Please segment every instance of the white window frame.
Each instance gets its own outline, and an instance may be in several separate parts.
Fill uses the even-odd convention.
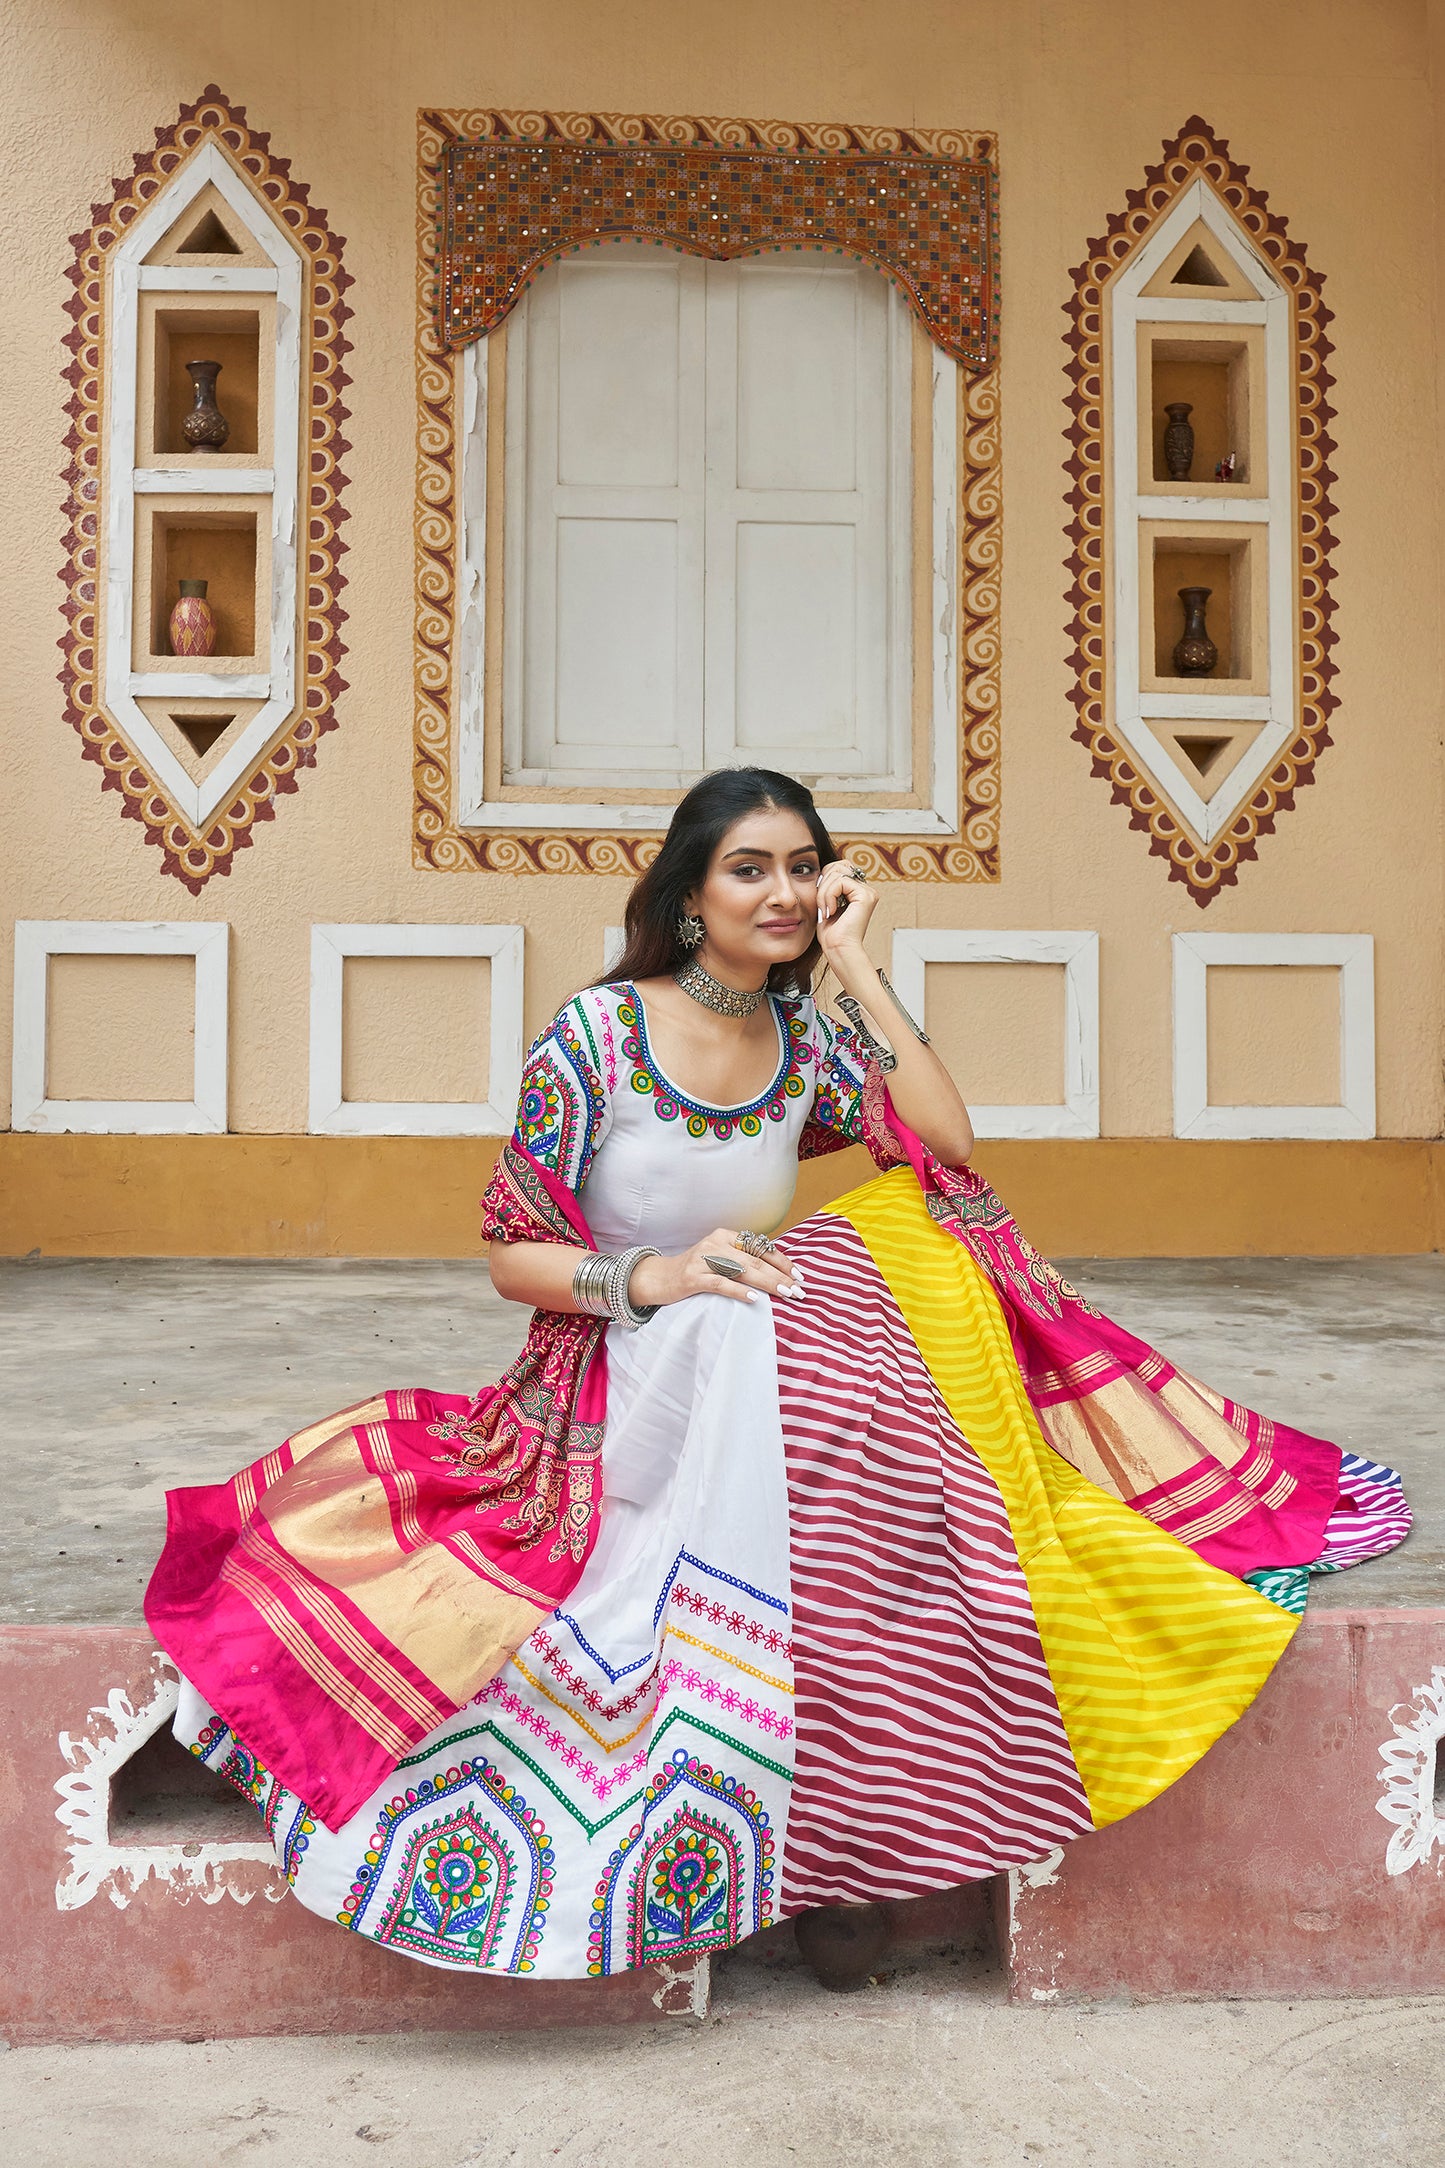
[[[228,1127],[228,923],[18,921],[15,928],[12,1128],[48,1134],[223,1134]],[[52,955],[188,955],[194,957],[194,1095],[189,1101],[52,1099],[47,1096],[48,1022],[48,962]]]
[[[233,794],[296,705],[298,513],[303,266],[298,251],[286,240],[214,141],[207,141],[134,223],[114,257],[108,358],[110,415],[107,438],[106,601],[104,627],[104,698],[107,709],[177,810],[197,829]],[[136,467],[139,364],[139,297],[142,291],[276,296],[272,467],[205,471],[157,461]],[[271,593],[255,597],[258,634],[270,641],[266,669],[253,673],[143,671],[133,668],[136,497],[155,492],[268,497],[271,534]],[[213,185],[250,238],[269,259],[271,266],[147,266],[143,260],[206,187]],[[260,699],[264,704],[200,780],[190,774],[138,702],[146,696],[172,701]]]
[[[458,607],[456,642],[457,826],[490,830],[654,831],[666,823],[666,805],[627,802],[488,799],[486,794],[487,524],[487,460],[488,342],[480,339],[465,348],[459,362],[461,426],[457,437]],[[925,837],[956,835],[960,818],[958,637],[960,586],[958,525],[960,381],[958,364],[935,347],[931,356],[931,743],[926,762],[929,803],[922,807],[836,805],[821,791],[817,800],[823,816],[858,832]]]
[[[406,924],[314,924],[311,929],[309,1131],[329,1135],[475,1136],[512,1133],[523,1055],[524,928],[518,924],[470,925]],[[343,1098],[343,975],[347,957],[424,958],[436,956],[491,959],[489,1010],[489,1098],[476,1103],[352,1101]]]
[[[1110,297],[1113,553],[1112,723],[1137,759],[1163,783],[1170,798],[1206,847],[1215,839],[1297,731],[1296,563],[1291,378],[1291,298],[1256,245],[1202,178],[1188,188],[1112,288]],[[1242,488],[1239,495],[1144,494],[1139,488],[1138,331],[1139,324],[1251,324],[1264,328],[1266,478],[1263,495]],[[1268,692],[1257,695],[1212,691],[1206,680],[1176,692],[1141,690],[1141,618],[1153,608],[1153,565],[1141,565],[1140,524],[1172,521],[1259,525],[1266,549]],[[1251,300],[1151,297],[1143,293],[1186,232],[1201,221],[1257,298]],[[1259,722],[1266,726],[1207,799],[1164,741],[1149,728],[1150,722],[1206,722],[1210,719]]]
[[[970,1117],[977,1136],[991,1139],[1097,1138],[1100,1133],[1099,1082],[1099,935],[1092,931],[993,931],[920,928],[894,931],[891,972],[900,1000],[921,1025],[926,1025],[927,964],[1010,963],[1064,966],[1064,1099],[1060,1104],[970,1105]]]
[[[1210,1139],[1369,1139],[1376,1135],[1373,936],[1361,935],[1239,933],[1173,935],[1173,990],[1174,1135]],[[1340,975],[1340,1103],[1320,1106],[1218,1106],[1208,1100],[1208,970],[1210,966],[1336,966]]]

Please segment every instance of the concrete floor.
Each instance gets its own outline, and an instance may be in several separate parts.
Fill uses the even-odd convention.
[[[165,1488],[223,1478],[306,1422],[385,1387],[422,1383],[467,1391],[497,1373],[521,1343],[526,1314],[496,1298],[480,1264],[169,1261],[0,1263],[0,1403],[7,1413],[0,1465],[0,1619],[7,1623],[133,1622],[163,1532]],[[1329,1604],[1445,1603],[1445,1256],[1356,1260],[1097,1261],[1068,1268],[1089,1298],[1188,1368],[1245,1402],[1402,1469],[1419,1521],[1407,1545],[1390,1559],[1315,1581],[1311,1601]]]
[[[1213,2158],[1243,2168],[1411,2168],[1439,2162],[1445,2001],[1009,2008],[987,1964],[946,1954],[921,1958],[858,1996],[830,1997],[815,1987],[785,1943],[763,1952],[748,1944],[717,1966],[713,2017],[634,2031],[269,2040],[15,2051],[0,2057],[0,2126],[16,2168],[72,2168],[77,2157],[119,2168],[193,2168],[196,2161],[274,2163],[279,2168],[545,2168],[633,2168],[656,2159],[704,2160],[715,2168],[841,2168],[863,2160],[893,2168],[1190,2168]]]

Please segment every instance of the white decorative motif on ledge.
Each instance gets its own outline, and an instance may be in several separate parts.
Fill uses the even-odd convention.
[[[83,1734],[59,1733],[58,1746],[71,1771],[54,1785],[62,1801],[55,1814],[68,1834],[68,1865],[54,1892],[58,1910],[76,1910],[104,1893],[117,1908],[127,1907],[139,1886],[153,1878],[183,1902],[193,1896],[210,1905],[227,1896],[244,1905],[260,1894],[277,1903],[288,1891],[270,1846],[260,1835],[249,1841],[197,1841],[138,1844],[113,1842],[109,1824],[111,1781],[126,1761],[174,1716],[178,1699],[178,1676],[168,1659],[156,1651],[151,1658],[152,1693],[139,1710],[121,1689],[112,1690],[105,1707],[91,1709]],[[262,1883],[250,1872],[238,1880],[226,1871],[237,1865],[263,1865],[268,1871]]]
[[[1412,1702],[1396,1706],[1390,1713],[1395,1734],[1379,1748],[1384,1767],[1379,1779],[1386,1795],[1375,1803],[1377,1812],[1396,1826],[1387,1845],[1386,1872],[1395,1877],[1424,1862],[1438,1850],[1445,1865],[1445,1813],[1442,1809],[1441,1755],[1445,1734],[1445,1668],[1434,1666],[1430,1683],[1416,1689]]]

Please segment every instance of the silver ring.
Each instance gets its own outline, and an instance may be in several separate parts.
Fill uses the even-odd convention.
[[[741,1230],[736,1238],[736,1245],[738,1249],[756,1258],[768,1257],[775,1253],[775,1244],[766,1236],[750,1230]]]
[[[867,876],[863,871],[851,862],[844,862],[844,870],[846,875],[866,885]]]
[[[706,1267],[717,1276],[734,1281],[743,1279],[745,1275],[743,1266],[730,1259],[705,1253],[703,1260]]]

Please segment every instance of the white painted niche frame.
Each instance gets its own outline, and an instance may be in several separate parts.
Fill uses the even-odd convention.
[[[198,830],[247,777],[270,739],[293,711],[296,700],[298,512],[303,264],[298,251],[213,140],[203,144],[135,221],[114,256],[106,487],[107,491],[104,702],[175,807]],[[139,297],[144,290],[179,298],[189,292],[276,296],[276,339],[273,357],[273,466],[204,471],[161,459],[146,468],[136,466]],[[207,669],[202,662],[189,672],[135,670],[132,660],[136,497],[153,492],[185,492],[203,509],[206,495],[253,494],[271,529],[271,593],[255,597],[258,635],[268,643],[266,666],[254,675]],[[200,781],[190,775],[137,701],[146,695],[174,701],[260,699],[264,704]],[[207,186],[214,186],[241,227],[269,260],[269,266],[146,266],[144,259]]]
[[[12,1071],[12,1125],[15,1130],[46,1133],[135,1134],[220,1134],[226,1132],[228,1100],[228,923],[21,921],[15,927],[14,1032]],[[189,1101],[53,1099],[47,1096],[48,1019],[48,964],[52,955],[191,955],[195,961],[194,1056],[193,1096]]]
[[[318,1134],[443,1136],[510,1135],[522,1063],[524,928],[518,924],[470,925],[402,924],[315,924],[311,934],[310,1081],[309,1130]],[[489,1048],[489,1099],[473,1103],[360,1101],[343,1098],[343,973],[347,957],[490,959]]]
[[[1158,780],[1206,847],[1216,838],[1298,730],[1294,459],[1291,407],[1291,299],[1267,258],[1202,177],[1188,187],[1111,289],[1113,569],[1113,725],[1130,750]],[[1191,324],[1263,327],[1266,471],[1233,494],[1201,494],[1182,481],[1175,494],[1141,493],[1139,485],[1137,326],[1170,325],[1183,337]],[[1267,558],[1267,693],[1217,691],[1206,677],[1150,693],[1141,688],[1140,626],[1152,606],[1153,573],[1140,540],[1144,521],[1198,528],[1221,521],[1254,527]],[[1152,298],[1143,291],[1194,224],[1202,223],[1253,299]],[[1151,723],[1208,723],[1213,719],[1261,724],[1256,741],[1208,797]]]
[[[1174,1131],[1180,1137],[1211,1139],[1368,1139],[1376,1135],[1373,937],[1368,935],[1284,934],[1175,934],[1173,942]],[[1338,1104],[1315,1106],[1219,1106],[1208,1102],[1208,970],[1210,966],[1333,966],[1339,971],[1341,1100]]]
[[[926,966],[931,963],[1008,963],[1064,966],[1064,1098],[1061,1104],[969,1106],[977,1136],[996,1139],[1095,1138],[1099,1135],[1099,936],[1091,931],[965,931],[926,929],[898,929],[893,936],[891,976],[901,1001],[920,1024],[926,1024]]]

